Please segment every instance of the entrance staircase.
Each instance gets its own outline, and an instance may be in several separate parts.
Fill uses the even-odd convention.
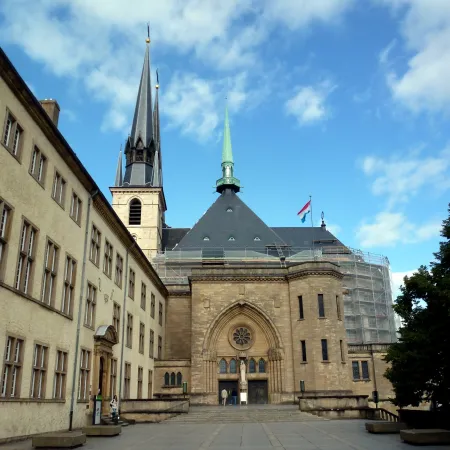
[[[182,414],[163,422],[171,424],[176,423],[182,423],[186,424],[197,423],[259,423],[282,422],[294,422],[319,421],[324,419],[305,412],[300,411],[296,405],[259,405],[237,406],[228,405],[226,406],[191,406],[188,414]]]

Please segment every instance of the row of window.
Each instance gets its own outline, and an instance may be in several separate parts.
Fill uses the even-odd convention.
[[[328,348],[328,343],[327,339],[321,339],[321,343],[322,361],[326,362],[330,362]],[[307,345],[306,340],[300,340],[301,354],[301,363],[308,363],[307,354]],[[339,340],[341,362],[345,362],[345,350],[343,340]]]
[[[326,318],[325,311],[324,294],[317,294],[318,316],[320,318]],[[342,315],[340,298],[336,294],[335,299],[336,311],[338,320],[342,320]],[[305,319],[303,301],[303,296],[298,296],[299,315],[299,319]]]
[[[219,373],[224,374],[229,373],[234,374],[238,373],[238,361],[234,358],[228,363],[226,359],[221,359],[219,363]],[[248,364],[247,369],[249,373],[266,373],[266,363],[263,358],[259,359],[258,363],[256,363],[255,359],[251,358],[246,365]]]
[[[19,247],[19,254],[15,275],[14,288],[26,294],[30,293],[34,271],[34,267],[39,231],[31,222],[24,218],[21,225]],[[40,299],[44,304],[55,307],[56,287],[61,247],[48,237],[47,239],[44,260],[44,268],[41,294]],[[78,263],[70,254],[66,253],[64,262],[63,287],[61,298],[60,311],[68,316],[72,316],[77,267]],[[13,212],[12,206],[0,198],[0,275],[6,263],[7,247],[11,228]],[[86,296],[86,304],[84,322],[86,326],[93,328],[95,324],[95,312],[97,297],[97,287],[88,281]],[[92,261],[98,265],[100,250],[100,240],[101,234],[93,224],[90,256]],[[105,246],[104,271],[107,276],[111,276],[113,247],[106,239]],[[117,252],[116,257],[116,284],[122,288],[123,259]],[[135,271],[130,267],[129,272],[128,296],[134,300],[135,292]],[[141,308],[146,311],[147,287],[145,283],[141,281]],[[151,292],[150,316],[155,319],[156,298],[155,294]],[[163,303],[159,302],[158,320],[161,327],[163,323]]]
[[[178,372],[175,376],[175,372],[172,372],[170,375],[167,371],[164,376],[164,385],[167,386],[175,386],[180,387],[182,384],[182,376],[181,372]]]
[[[90,259],[98,268],[100,263],[101,243],[101,233],[95,225],[92,225],[91,236],[90,255]],[[112,275],[113,257],[114,250],[112,244],[105,238],[103,271],[110,279]],[[122,288],[123,272],[123,257],[116,251],[115,277],[114,282],[120,288]],[[136,272],[131,268],[129,268],[128,287],[128,295],[133,301],[135,298]],[[141,291],[140,304],[142,309],[146,310],[147,287],[145,283],[141,281]],[[150,314],[152,318],[155,318],[155,296],[152,291],[151,296]],[[159,323],[162,327],[163,321],[163,305],[161,301],[159,304]]]
[[[126,347],[132,348],[133,340],[133,315],[127,312],[126,337]],[[140,321],[139,332],[139,353],[144,354],[145,340],[145,324]],[[113,317],[113,325],[117,331],[120,329],[120,305],[114,302]],[[154,331],[150,328],[149,341],[149,357],[154,359]],[[162,360],[162,337],[158,335],[158,343],[157,358]]]
[[[124,387],[123,398],[127,399],[131,398],[131,370],[132,372],[131,364],[126,362],[125,364],[124,377]],[[143,395],[143,378],[144,370],[142,366],[138,366],[137,377],[137,398],[140,399],[144,398]],[[147,386],[147,398],[152,398],[153,392],[153,387],[152,383],[153,379],[153,371],[149,369],[148,373]],[[117,393],[112,391],[111,391],[111,397]]]
[[[0,397],[20,398],[21,394],[21,384],[23,371],[24,339],[12,336],[7,337],[1,383]],[[42,344],[34,343],[34,349],[30,385],[29,398],[36,399],[45,399],[46,385],[48,377],[49,355],[49,347]],[[68,353],[62,350],[56,349],[55,356],[52,396],[53,399],[64,399],[66,386],[67,364]]]
[[[21,398],[21,385],[23,369],[24,339],[8,335],[6,345],[2,375],[0,396],[6,398]],[[46,384],[48,379],[49,357],[49,346],[35,343],[34,348],[30,386],[29,399],[46,399]],[[57,349],[55,354],[52,399],[65,400],[68,357],[68,352]],[[81,349],[80,354],[80,369],[78,383],[78,393],[77,397],[79,401],[89,401],[89,396],[92,356],[91,350]],[[110,396],[117,394],[116,385],[118,372],[117,367],[117,359],[111,359],[110,382]],[[124,398],[130,398],[131,364],[125,362]],[[137,398],[142,398],[143,368],[138,366],[137,389]],[[152,398],[152,386],[153,372],[149,369],[148,376],[148,398]]]
[[[20,162],[24,138],[24,132],[22,127],[11,113],[7,111],[6,119],[2,139],[2,143],[11,154]],[[45,182],[47,171],[48,159],[38,146],[33,145],[29,168],[30,175],[45,189]],[[52,198],[65,210],[65,201],[67,182],[59,172],[55,169],[51,194]],[[81,222],[82,202],[76,192],[72,191],[70,210],[70,216],[79,226]]]

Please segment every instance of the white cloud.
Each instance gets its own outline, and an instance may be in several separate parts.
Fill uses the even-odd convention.
[[[280,0],[276,2],[269,0],[259,3],[235,0],[164,0],[135,0],[126,4],[121,0],[3,0],[0,4],[0,40],[20,46],[30,58],[43,64],[50,73],[81,82],[89,97],[106,104],[108,108],[102,123],[102,130],[118,129],[122,132],[131,118],[143,56],[146,21],[156,18],[151,23],[152,40],[159,56],[175,51],[175,61],[179,55],[198,58],[210,70],[206,84],[223,83],[223,70],[241,73],[251,67],[253,73],[263,73],[264,60],[260,56],[260,50],[275,27],[281,24],[292,29],[306,28],[315,23],[335,23],[352,5],[353,0]],[[239,104],[238,110],[261,101],[258,97],[262,90],[253,77],[251,83],[247,76],[239,93],[230,93],[230,104]],[[200,137],[205,138],[207,128],[213,127],[217,120],[203,116],[200,125]],[[194,125],[184,126],[179,111],[169,120],[186,131]],[[173,82],[166,79],[161,88],[162,97],[165,85],[173,87]],[[197,80],[196,90],[206,91],[206,87]],[[173,75],[175,81],[182,77],[175,67]],[[174,112],[170,106],[165,112]],[[186,72],[193,71],[189,66]]]
[[[275,0],[267,0],[265,9],[265,13],[271,18],[287,25],[291,29],[304,28],[315,22],[323,22],[327,23],[339,21],[345,11],[346,12],[354,2],[353,0]]]
[[[393,8],[396,13],[403,14],[400,29],[409,57],[406,70],[400,71],[390,71],[387,75],[387,80],[393,96],[398,101],[414,112],[424,111],[437,112],[450,112],[450,83],[448,83],[448,74],[450,70],[450,19],[450,2],[446,0],[434,0],[430,1],[418,0],[378,0]]]
[[[422,189],[426,187],[430,187],[436,190],[443,191],[450,188],[450,147],[434,156],[421,157],[419,152],[414,152],[406,156],[396,156],[388,158],[383,158],[371,156],[365,157],[362,163],[362,167],[363,171],[367,176],[374,177],[371,188],[374,195],[381,195],[386,197],[388,206],[390,208],[399,203],[408,201]]]
[[[307,125],[315,123],[325,119],[330,115],[329,107],[326,104],[327,96],[336,88],[327,81],[315,86],[301,86],[297,87],[296,92],[293,97],[286,101],[285,106],[285,110],[287,114],[296,117],[300,125]]]
[[[392,290],[393,298],[395,299],[401,294],[400,287],[402,285],[404,285],[403,278],[406,276],[410,277],[415,271],[416,270],[408,270],[410,271],[400,272],[393,272],[391,273],[392,279]]]
[[[338,237],[337,235],[339,234],[342,229],[342,228],[340,225],[331,223],[327,223],[326,225],[326,229],[336,237]]]
[[[375,216],[374,222],[361,224],[356,234],[361,246],[365,248],[394,246],[401,243],[405,244],[421,242],[434,237],[439,237],[439,233],[441,228],[441,222],[437,220],[430,221],[421,225],[411,223],[403,213],[397,212],[381,212]]]
[[[203,79],[196,74],[179,72],[174,74],[162,97],[161,106],[161,112],[169,118],[169,127],[175,127],[180,129],[182,133],[194,137],[200,141],[206,141],[223,121],[224,108],[227,96],[228,107],[231,114],[245,108],[255,108],[263,98],[267,85],[265,79],[261,80],[260,86],[256,88],[248,88],[248,73],[242,72],[234,77],[213,80]]]

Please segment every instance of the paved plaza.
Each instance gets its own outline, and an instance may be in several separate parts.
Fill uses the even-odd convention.
[[[274,450],[382,450],[407,449],[412,447],[400,441],[399,435],[375,435],[367,433],[364,428],[365,420],[326,420],[301,412],[292,407],[228,407],[192,408],[190,413],[159,424],[139,424],[123,428],[122,435],[112,438],[89,438],[82,449],[87,450],[203,450],[207,449],[220,450]],[[0,450],[31,450],[31,440],[0,446]],[[450,449],[450,446],[426,446],[431,450]]]

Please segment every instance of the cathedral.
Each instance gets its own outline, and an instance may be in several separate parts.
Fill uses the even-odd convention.
[[[323,216],[319,227],[281,227],[266,223],[240,198],[242,172],[234,164],[229,117],[225,107],[221,167],[217,158],[216,200],[191,228],[172,228],[165,215],[171,206],[164,193],[164,153],[159,110],[159,85],[151,83],[150,42],[148,38],[130,133],[119,158],[109,201],[58,128],[60,106],[55,99],[38,100],[1,48],[0,53],[0,170],[0,415],[0,442],[41,433],[78,429],[93,421],[94,400],[101,401],[101,413],[108,414],[109,401],[117,395],[121,414],[126,405],[141,404],[150,409],[161,400],[189,399],[190,405],[218,405],[220,391],[235,393],[240,402],[251,404],[299,403],[299,397],[308,398],[310,410],[326,402],[330,411],[342,400],[359,397],[383,404],[392,396],[392,387],[383,376],[387,366],[383,358],[390,343],[396,339],[388,258],[348,247],[327,229]],[[234,151],[239,153],[239,142],[234,142]]]
[[[166,204],[163,185],[158,83],[153,104],[149,60],[149,49],[147,45],[131,132],[125,147],[125,176],[120,154],[112,195],[112,206],[150,260],[167,288],[164,359],[155,362],[155,395],[164,398],[183,393],[176,374],[187,380],[191,404],[218,404],[221,390],[236,391],[251,403],[293,403],[303,388],[311,392],[351,392],[353,383],[352,365],[349,359],[349,344],[388,343],[395,340],[388,258],[370,256],[346,246],[327,230],[323,217],[320,227],[270,227],[240,198],[240,181],[235,174],[228,110],[225,109],[221,170],[221,176],[216,182],[217,199],[192,228],[171,228],[165,221]],[[239,382],[239,367],[246,367],[245,383]]]

